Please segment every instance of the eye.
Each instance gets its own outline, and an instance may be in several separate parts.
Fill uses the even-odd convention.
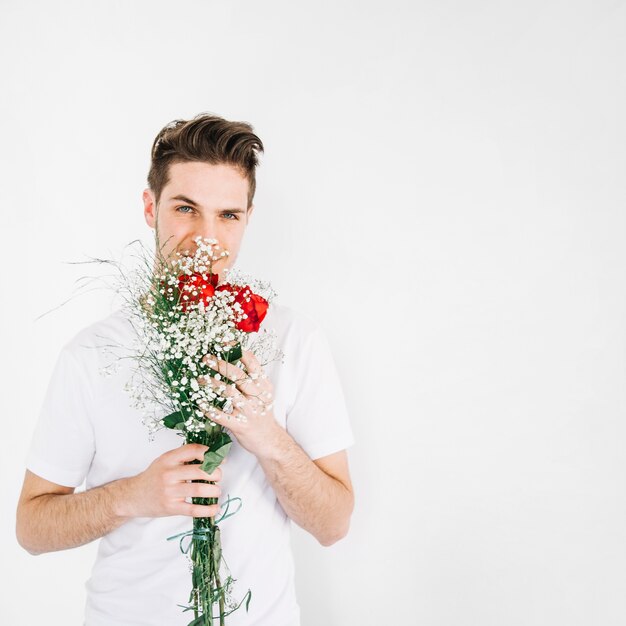
[[[192,207],[188,205],[184,205],[176,208],[176,211],[187,214],[194,211],[196,210]],[[182,209],[190,209],[190,211],[186,211]]]
[[[224,216],[229,215],[233,216],[234,219],[237,220],[239,219],[237,215],[231,212],[226,212],[222,214]]]

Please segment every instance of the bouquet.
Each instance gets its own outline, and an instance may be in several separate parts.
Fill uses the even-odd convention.
[[[232,270],[224,270],[229,281],[223,283],[213,271],[213,263],[228,254],[215,240],[197,237],[195,255],[186,255],[176,252],[174,258],[165,259],[158,255],[137,272],[133,297],[127,299],[126,308],[131,322],[137,333],[137,341],[132,356],[138,365],[126,387],[136,407],[144,412],[144,422],[152,433],[161,428],[175,429],[189,443],[199,443],[208,447],[201,468],[210,474],[224,460],[233,442],[224,427],[210,420],[212,407],[217,407],[227,413],[232,412],[232,399],[221,393],[232,381],[222,376],[219,388],[201,383],[204,376],[219,376],[205,355],[214,355],[245,370],[240,360],[243,350],[250,350],[264,364],[283,355],[276,347],[275,332],[260,328],[275,293],[269,284]],[[186,610],[193,610],[194,618],[188,626],[214,625],[213,604],[219,604],[219,624],[245,601],[247,611],[251,597],[250,589],[238,604],[233,601],[231,590],[234,582],[222,554],[218,523],[230,515],[227,508],[220,518],[193,518],[193,529],[169,539],[180,537],[181,549],[191,560],[192,588]],[[218,498],[192,498],[194,504],[215,504]]]

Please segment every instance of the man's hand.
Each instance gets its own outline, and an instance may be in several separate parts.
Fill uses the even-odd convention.
[[[200,517],[214,517],[219,511],[219,505],[194,505],[184,500],[191,497],[216,498],[222,493],[218,485],[187,481],[219,481],[222,477],[221,465],[211,474],[204,473],[199,464],[188,463],[194,460],[201,460],[207,447],[199,444],[187,444],[159,456],[146,470],[135,476],[119,479],[79,493],[74,493],[74,488],[53,483],[27,470],[17,510],[16,531],[19,543],[32,554],[36,554],[75,547],[88,543],[111,532],[133,517],[159,517],[177,515]]]
[[[226,460],[210,474],[202,470],[200,464],[189,463],[195,460],[202,461],[204,453],[208,448],[200,444],[187,444],[176,449],[166,452],[153,461],[149,467],[141,473],[126,480],[121,491],[119,502],[118,514],[124,517],[159,517],[175,515],[186,515],[194,517],[214,517],[219,511],[219,505],[200,505],[187,502],[186,498],[218,498],[222,491],[217,484],[189,481],[220,481],[222,477],[222,466]]]
[[[209,367],[218,372],[218,376],[199,377],[198,383],[202,385],[210,384],[222,396],[230,399],[233,409],[231,413],[227,413],[215,407],[211,407],[205,413],[208,418],[228,429],[243,447],[258,457],[262,456],[273,448],[280,435],[281,428],[275,418],[273,410],[273,386],[256,357],[251,351],[243,351],[241,361],[246,370],[213,355],[206,355],[203,360]],[[235,383],[226,385],[223,380],[224,377]]]
[[[252,352],[244,350],[241,360],[246,370],[209,354],[203,359],[219,376],[200,377],[199,384],[209,384],[223,396],[231,399],[233,407],[232,414],[212,407],[206,414],[209,418],[231,431],[241,445],[256,456],[283,509],[292,520],[316,537],[322,545],[329,546],[347,534],[354,505],[354,497],[349,475],[345,450],[314,461],[276,420],[272,409],[273,387],[260,364]],[[228,379],[235,384],[224,384],[223,377]]]

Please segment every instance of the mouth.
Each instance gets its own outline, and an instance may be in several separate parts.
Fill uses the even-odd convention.
[[[224,261],[227,267],[230,253],[217,239],[210,239],[199,236],[190,241],[179,241],[172,251],[179,260],[188,263],[195,264],[200,263],[211,268]]]

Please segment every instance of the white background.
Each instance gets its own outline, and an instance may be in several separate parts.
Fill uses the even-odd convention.
[[[626,623],[625,381],[626,3],[606,0],[446,1],[190,1],[0,2],[1,107],[2,367],[0,623],[79,625],[94,546],[32,558],[14,539],[14,513],[30,437],[58,349],[79,329],[111,311],[111,294],[99,289],[34,322],[36,317],[71,296],[75,279],[95,269],[64,262],[116,255],[137,236],[150,241],[141,203],[152,140],[164,123],[205,111],[252,123],[267,147],[258,175],[257,207],[245,238],[240,267],[272,280],[282,302],[312,315],[326,329],[342,379],[358,443],[348,452],[357,498],[349,537],[327,549],[297,527],[293,534],[303,626],[472,626],[608,626]]]

